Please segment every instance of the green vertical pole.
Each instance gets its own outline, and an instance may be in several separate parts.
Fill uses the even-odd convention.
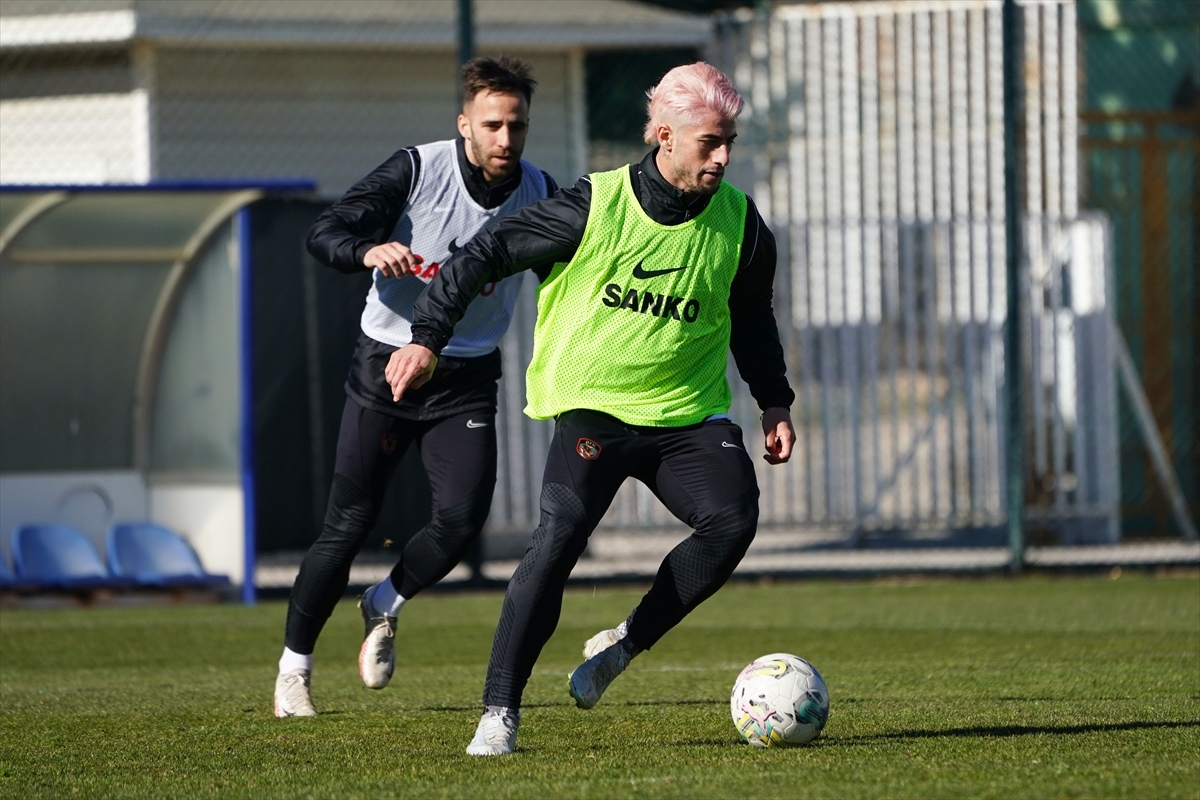
[[[473,0],[458,0],[458,63],[459,69],[474,57],[474,41]],[[484,560],[484,535],[481,535],[471,546],[463,559],[471,571],[470,583],[482,586],[486,581],[482,568]],[[461,82],[456,75],[456,83],[459,87],[459,108],[463,102]]]
[[[458,63],[460,67],[474,57],[473,0],[458,0]]]
[[[1021,313],[1023,305],[1021,273],[1022,247],[1018,176],[1018,157],[1016,139],[1016,127],[1020,104],[1020,87],[1023,60],[1019,49],[1021,41],[1018,28],[1020,18],[1015,0],[1004,0],[1002,11],[1004,91],[1004,148],[1007,312],[1005,344],[1005,370],[1007,445],[1007,522],[1010,554],[1009,570],[1018,574],[1024,565],[1024,457],[1022,415]]]

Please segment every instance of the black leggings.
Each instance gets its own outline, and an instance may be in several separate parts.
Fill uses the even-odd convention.
[[[432,517],[430,523],[410,539],[390,577],[399,594],[407,599],[440,580],[461,560],[480,533],[488,515],[496,478],[497,451],[494,411],[472,412],[437,420],[423,421],[406,420],[374,411],[348,398],[344,408],[338,442],[334,476],[323,530],[303,560],[290,597],[284,645],[296,653],[311,654],[319,634],[348,585],[350,567],[377,520],[389,481],[408,446],[416,442],[432,490]]]
[[[571,411],[558,416],[546,467],[541,497],[540,523],[508,587],[495,637],[484,690],[484,705],[518,708],[534,663],[556,627],[560,614],[564,586],[590,535],[625,479],[631,476],[645,483],[674,515],[694,529],[694,533],[674,548],[663,561],[653,584],[628,619],[628,637],[638,648],[647,649],[726,582],[754,537],[758,514],[758,489],[752,463],[746,451],[738,425],[722,420],[680,428],[649,428],[629,426],[609,416],[593,411]]]

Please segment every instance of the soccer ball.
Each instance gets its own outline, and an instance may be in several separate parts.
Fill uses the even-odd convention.
[[[818,737],[826,723],[829,712],[829,694],[825,683],[818,671],[805,660],[791,654],[775,653],[758,658],[742,670],[735,682],[730,701],[732,719],[739,732],[748,743],[757,747],[789,747],[807,744]]]

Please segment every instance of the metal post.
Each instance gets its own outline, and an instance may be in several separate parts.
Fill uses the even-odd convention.
[[[257,550],[256,535],[256,486],[255,469],[256,463],[254,414],[253,299],[251,211],[249,207],[242,207],[235,216],[235,231],[239,264],[241,336],[240,349],[241,420],[240,429],[241,461],[241,483],[243,492],[244,514],[243,564],[244,572],[241,594],[241,601],[249,606],[256,601],[255,575]]]
[[[1016,127],[1020,104],[1019,87],[1022,78],[1018,10],[1015,0],[1004,0],[1002,15],[1003,38],[1005,207],[1007,305],[1005,353],[1006,357],[1005,374],[1007,437],[1007,514],[1011,572],[1020,573],[1024,562],[1024,462],[1022,416],[1021,312],[1023,295],[1021,277],[1022,245],[1019,197]],[[1027,142],[1026,146],[1038,146]]]
[[[473,0],[458,0],[458,62],[460,68],[474,56]],[[487,582],[482,569],[484,558],[484,533],[471,546],[463,560],[471,570],[470,582],[478,586]],[[461,95],[461,84],[460,87],[460,106],[465,99]]]
[[[473,0],[458,0],[458,63],[460,67],[474,57]],[[460,104],[464,98],[460,97]]]

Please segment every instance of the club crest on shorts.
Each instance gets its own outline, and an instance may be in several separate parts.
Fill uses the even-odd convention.
[[[602,451],[601,445],[592,439],[585,437],[581,437],[577,442],[575,449],[578,455],[585,460],[594,460],[598,459]]]
[[[393,433],[389,432],[384,434],[381,441],[381,450],[386,455],[390,455],[396,450],[398,443],[398,437]]]

